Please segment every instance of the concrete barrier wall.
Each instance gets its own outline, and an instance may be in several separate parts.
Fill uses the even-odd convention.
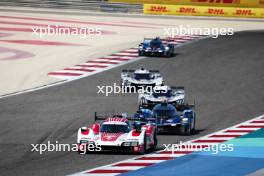
[[[5,0],[1,0],[0,2],[0,6],[5,7],[3,6],[8,6],[29,7],[45,8],[66,9],[73,9],[95,11],[119,12],[132,13],[143,13],[143,5],[141,4],[136,4],[116,3],[110,3],[105,0],[91,0],[93,1],[87,0],[11,0],[13,1]]]
[[[120,2],[133,3],[152,4],[161,4],[180,5],[190,5],[207,6],[226,7],[252,7],[256,8],[260,7],[264,8],[264,0],[109,0],[109,2]]]

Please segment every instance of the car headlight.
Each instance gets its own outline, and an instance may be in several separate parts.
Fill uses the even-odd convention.
[[[182,122],[188,122],[188,118],[182,118]]]
[[[165,50],[169,50],[169,47],[165,47]]]

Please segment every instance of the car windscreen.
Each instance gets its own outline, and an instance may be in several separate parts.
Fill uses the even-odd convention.
[[[130,131],[130,127],[128,125],[124,125],[110,124],[103,124],[100,129],[100,132],[115,133],[128,133]]]
[[[171,97],[172,95],[172,91],[170,90],[156,90],[153,92],[153,96],[156,97]]]
[[[142,79],[146,79],[149,80],[150,78],[150,74],[148,73],[135,73],[134,76],[134,78],[138,80]]]
[[[160,41],[151,41],[150,43],[150,47],[153,48],[160,48],[162,44],[162,42]]]

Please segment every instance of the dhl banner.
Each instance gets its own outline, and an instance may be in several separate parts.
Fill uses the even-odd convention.
[[[167,15],[181,15],[202,16],[212,16],[233,17],[240,17],[249,18],[247,17],[256,18],[263,18],[264,16],[264,8],[242,8],[226,7],[222,7],[202,6],[196,6],[176,5],[171,5],[151,4],[144,4],[144,14],[148,14]]]
[[[213,6],[220,7],[218,6],[235,7],[263,7],[264,9],[264,0],[109,0],[109,2],[120,2],[133,3],[152,4],[161,4],[180,5],[190,5]]]

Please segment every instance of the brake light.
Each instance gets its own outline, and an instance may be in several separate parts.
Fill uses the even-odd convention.
[[[138,132],[135,130],[132,131],[132,136],[134,136],[135,137],[140,135],[140,132]]]
[[[88,135],[89,133],[89,129],[81,129],[81,134],[84,135]]]

